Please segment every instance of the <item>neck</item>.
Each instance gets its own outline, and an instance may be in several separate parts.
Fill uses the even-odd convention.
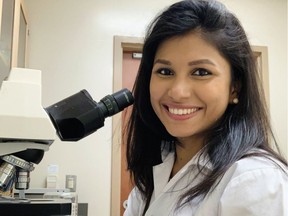
[[[170,178],[171,178],[183,167],[202,149],[203,145],[203,139],[197,139],[189,140],[185,138],[181,139],[178,139],[178,143],[176,144],[175,159],[173,167]]]

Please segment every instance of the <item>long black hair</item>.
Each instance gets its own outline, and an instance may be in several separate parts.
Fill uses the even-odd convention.
[[[263,91],[259,79],[255,59],[246,35],[238,19],[219,2],[211,0],[184,0],[170,6],[153,20],[148,29],[144,42],[142,58],[133,90],[135,101],[127,128],[127,155],[128,169],[134,182],[146,201],[146,206],[142,215],[144,215],[149,205],[154,188],[152,166],[161,163],[161,140],[173,145],[176,138],[169,134],[156,115],[151,105],[149,87],[151,75],[155,54],[160,44],[172,37],[184,35],[192,31],[197,31],[203,39],[212,44],[230,64],[232,81],[231,86],[239,86],[237,94],[240,102],[236,105],[229,105],[222,118],[214,125],[205,138],[204,147],[213,166],[213,170],[207,175],[203,181],[185,193],[179,200],[187,202],[200,195],[206,195],[217,183],[229,167],[236,161],[244,157],[252,156],[249,151],[256,148],[266,150],[257,154],[274,158],[287,166],[287,162],[277,153],[272,150],[270,141],[274,139],[267,112]]]

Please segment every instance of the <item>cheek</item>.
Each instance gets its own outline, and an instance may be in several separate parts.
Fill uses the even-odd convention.
[[[207,111],[212,119],[219,119],[223,114],[227,108],[227,107],[229,103],[230,91],[229,87],[225,85],[226,86],[221,85],[221,86],[214,85],[214,86],[208,89],[205,89],[208,91],[203,92],[199,92],[199,94],[201,94],[200,98],[202,98],[204,103],[205,103]]]
[[[156,87],[155,83],[152,78],[151,78],[149,90],[150,92],[150,100],[152,107],[154,110],[155,112],[156,106],[157,105],[160,98],[160,95],[159,88]]]
[[[154,110],[155,112],[155,108],[157,107],[155,107],[157,103],[157,99],[155,98],[155,94],[153,94],[150,90],[150,102],[152,106],[152,107]]]

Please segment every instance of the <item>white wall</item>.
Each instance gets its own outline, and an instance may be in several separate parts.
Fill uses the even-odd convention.
[[[129,0],[87,0],[83,1],[73,0],[24,0],[30,24],[29,55],[29,67],[42,70],[43,88],[43,105],[48,106],[84,88],[88,90],[94,99],[98,101],[106,95],[112,93],[113,67],[113,35],[143,37],[146,26],[154,15],[165,6],[176,1],[158,0],[135,1]],[[31,187],[43,187],[45,180],[48,164],[58,164],[60,168],[59,186],[64,188],[65,174],[74,174],[78,176],[77,183],[77,190],[79,194],[79,202],[89,202],[89,216],[99,215],[104,216],[110,215],[111,151],[111,140],[112,134],[111,118],[105,120],[105,126],[90,136],[76,143],[64,143],[56,140],[42,161],[31,174]],[[247,31],[253,45],[264,45],[269,47],[269,58],[271,109],[272,120],[276,131],[276,135],[283,150],[287,152],[287,100],[287,50],[282,47],[287,47],[287,0],[244,0],[240,1],[234,0],[223,0],[228,7],[238,15]]]

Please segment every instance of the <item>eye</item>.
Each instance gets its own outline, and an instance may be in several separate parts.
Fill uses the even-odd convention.
[[[192,74],[192,75],[199,76],[204,76],[211,75],[211,71],[210,73],[208,70],[201,68],[199,68],[195,70],[194,71]]]
[[[171,72],[173,71],[167,68],[158,68],[160,69],[156,70],[156,73],[163,76],[170,76],[174,74],[175,73]]]

